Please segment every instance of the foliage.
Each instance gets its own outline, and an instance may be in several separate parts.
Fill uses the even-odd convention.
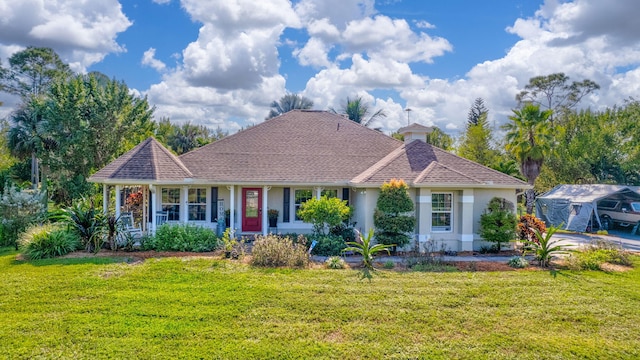
[[[144,248],[148,250],[165,251],[207,252],[212,251],[219,246],[217,237],[212,229],[189,224],[164,224],[157,228],[154,238],[149,240],[144,244]]]
[[[378,242],[389,245],[392,244],[401,247],[409,243],[412,238],[412,233],[415,229],[416,219],[413,213],[414,205],[408,193],[408,185],[402,180],[393,179],[382,185],[377,201],[377,205],[374,214],[374,224],[376,227],[376,238]]]
[[[361,274],[363,278],[371,279],[376,269],[373,262],[374,256],[381,252],[385,251],[389,255],[389,248],[395,245],[379,244],[373,244],[372,237],[373,239],[374,230],[370,229],[366,237],[359,236],[358,240],[353,242],[347,242],[348,247],[343,250],[344,253],[350,251],[360,255],[363,257],[362,264],[363,266]]]
[[[50,168],[53,200],[58,203],[69,204],[74,200],[91,193],[93,187],[85,181],[90,175],[152,134],[155,125],[151,120],[153,111],[146,99],[135,96],[123,82],[108,79],[106,76],[96,73],[76,76],[64,82],[58,82],[51,86],[44,108],[46,122],[45,133],[57,143],[54,149],[44,152],[42,163]]]
[[[345,240],[341,236],[331,235],[313,235],[308,237],[308,242],[318,241],[312,251],[313,255],[327,256],[331,256],[340,255],[343,249],[347,247]]]
[[[486,210],[480,217],[480,229],[479,233],[484,240],[495,243],[497,249],[500,250],[502,247],[502,243],[506,243],[515,239],[516,233],[516,226],[517,220],[514,212],[514,207],[512,203],[502,198],[493,197],[490,201]]]
[[[469,113],[467,122],[465,132],[462,136],[461,143],[457,150],[458,155],[465,158],[483,165],[488,166],[493,164],[498,154],[497,150],[493,148],[493,142],[491,129],[487,120],[488,110],[484,107],[484,103],[481,98],[477,98]]]
[[[434,272],[449,272],[452,270],[450,265],[446,264],[444,260],[445,249],[443,244],[438,244],[438,242],[434,240],[429,240],[426,242],[421,244],[422,248],[419,248],[417,252],[405,258],[404,262],[407,267],[408,268],[414,271],[419,271],[423,272],[427,271]]]
[[[46,93],[48,88],[54,81],[64,79],[71,75],[70,67],[60,59],[57,53],[50,48],[43,48],[30,46],[25,49],[14,53],[9,59],[9,68],[5,69],[0,66],[0,90],[26,98],[32,95],[37,96]]]
[[[5,187],[0,199],[0,245],[4,246],[9,245],[14,246],[17,250],[19,235],[23,232],[31,225],[39,222],[43,220],[45,215],[44,207],[42,203],[42,196],[38,192],[28,191],[21,191],[12,185]]]
[[[386,269],[392,269],[396,266],[395,265],[394,261],[390,260],[388,260],[383,264],[383,268]]]
[[[268,219],[273,220],[277,220],[279,215],[279,211],[276,209],[268,209],[267,213],[268,217]]]
[[[437,127],[434,127],[432,132],[428,134],[426,141],[427,143],[447,151],[453,150],[454,139],[449,135]]]
[[[556,113],[561,113],[573,108],[580,102],[583,97],[600,88],[598,84],[588,79],[586,79],[580,82],[574,81],[570,84],[568,82],[570,78],[563,73],[554,73],[549,75],[530,78],[529,82],[521,92],[516,95],[516,100],[519,104],[530,103],[543,107]]]
[[[131,266],[129,256],[49,259],[30,262],[17,261],[15,251],[3,247],[0,251],[0,300],[2,357],[10,359],[32,358],[91,359],[211,358],[220,359],[381,359],[393,357],[412,359],[630,359],[640,357],[640,313],[638,309],[638,290],[640,286],[640,267],[618,273],[561,271],[555,279],[544,271],[452,273],[425,274],[417,272],[389,271],[377,285],[352,280],[357,270],[330,271],[322,269],[303,270],[252,268],[242,263],[195,257],[172,257],[148,259]],[[632,256],[634,263],[640,265],[640,257]],[[464,325],[464,339],[459,338]]]
[[[602,265],[606,263],[627,266],[631,266],[632,264],[628,253],[623,250],[618,246],[609,241],[596,238],[596,239],[579,251],[572,252],[567,262],[569,267],[574,270],[603,270]]]
[[[295,243],[288,237],[282,237],[275,235],[269,235],[265,236],[258,236],[254,242],[252,250],[252,255],[251,264],[255,266],[266,267],[306,267],[309,262],[309,257],[304,242]]]
[[[568,252],[568,245],[559,244],[560,240],[552,240],[552,236],[560,229],[552,226],[548,228],[546,233],[542,233],[536,229],[533,229],[536,239],[532,241],[525,241],[526,245],[530,248],[525,251],[527,252],[531,252],[542,267],[548,267],[552,258],[556,255],[563,254]]]
[[[227,136],[227,133],[218,127],[214,132],[204,125],[197,125],[187,122],[180,125],[174,124],[167,118],[162,118],[157,125],[156,134],[158,140],[164,143],[177,154],[181,155],[199,147],[203,146]]]
[[[513,256],[513,257],[509,259],[508,264],[510,267],[515,268],[525,268],[530,265],[529,264],[527,260],[523,257],[519,256]]]
[[[521,173],[524,175],[530,185],[534,185],[536,179],[540,173],[545,158],[549,155],[553,141],[548,120],[552,113],[552,110],[541,111],[538,105],[527,104],[521,109],[512,110],[514,114],[508,118],[512,121],[502,127],[507,132],[505,138],[506,143],[505,147],[507,151],[511,152],[520,164]],[[532,214],[535,198],[535,194],[532,188],[525,191],[526,199],[527,214]]]
[[[320,199],[312,198],[301,204],[300,208],[297,215],[305,222],[313,224],[315,234],[319,234],[324,235],[327,227],[333,227],[337,226],[348,219],[351,213],[351,210],[346,201],[335,198],[331,198],[323,195]]]
[[[88,252],[99,252],[105,239],[104,234],[106,227],[106,218],[101,211],[96,210],[93,205],[89,205],[84,201],[78,201],[76,204],[63,210],[64,220],[79,237],[83,248]]]
[[[546,232],[546,226],[544,222],[533,215],[529,214],[525,214],[520,217],[517,226],[517,230],[518,240],[536,241],[536,237],[533,230],[535,229],[542,233]]]
[[[376,120],[387,116],[383,109],[379,109],[369,116],[371,111],[368,105],[363,100],[362,96],[358,96],[354,98],[347,97],[346,101],[341,105],[340,112],[330,107],[328,111],[338,114],[338,113],[347,115],[350,120],[368,127]]]
[[[79,248],[81,244],[80,240],[77,234],[59,226],[48,224],[49,225],[37,226],[31,228],[21,235],[20,242],[20,246],[26,258],[32,260],[42,259],[62,256]]]
[[[342,269],[346,268],[346,263],[342,257],[338,256],[330,256],[325,262],[325,266],[329,269]]]
[[[264,120],[268,120],[275,117],[295,109],[311,109],[313,106],[313,101],[303,96],[296,94],[288,94],[283,95],[278,101],[273,101],[270,105],[271,109],[268,115]]]

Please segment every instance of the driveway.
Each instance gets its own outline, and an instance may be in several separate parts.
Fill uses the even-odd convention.
[[[607,240],[619,245],[626,250],[636,252],[640,252],[640,235],[631,234],[630,230],[617,230],[610,230],[608,235],[587,234],[579,233],[567,233],[555,234],[553,238],[561,240],[561,243],[577,246],[588,244],[595,238],[599,238]]]

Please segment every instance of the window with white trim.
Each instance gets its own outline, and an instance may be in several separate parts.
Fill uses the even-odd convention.
[[[453,193],[432,193],[432,231],[437,232],[452,232],[453,197]]]
[[[325,196],[328,198],[337,198],[338,196],[338,190],[336,189],[327,189],[321,191],[321,196]]]
[[[206,211],[207,199],[206,188],[190,188],[188,191],[188,221],[206,221]]]
[[[162,192],[161,201],[162,210],[168,213],[167,221],[180,221],[180,192],[181,192],[179,188],[162,188]]]
[[[294,193],[294,209],[295,219],[296,221],[300,221],[301,219],[298,215],[298,211],[300,208],[301,204],[313,198],[313,191],[310,189],[296,189]]]

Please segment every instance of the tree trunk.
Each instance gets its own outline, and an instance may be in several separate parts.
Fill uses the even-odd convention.
[[[31,166],[31,175],[32,189],[37,190],[39,186],[39,168],[38,159],[35,152],[32,153]]]
[[[525,194],[525,198],[526,210],[527,214],[531,215],[533,212],[535,201],[535,193],[534,189],[527,189],[524,194]]]

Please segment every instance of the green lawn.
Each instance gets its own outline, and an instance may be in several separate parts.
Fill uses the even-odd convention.
[[[285,270],[257,269],[223,260],[167,258],[129,264],[122,259],[76,259],[18,262],[13,251],[6,249],[0,251],[0,358],[117,358],[122,359],[145,358],[304,358],[373,358],[463,358],[564,359],[569,358],[624,359],[640,358],[640,269],[624,273],[581,272],[577,273],[561,271],[555,277],[545,271],[426,273],[387,272],[369,282],[359,280],[358,273],[352,270]],[[640,258],[634,258],[636,266],[640,266]]]

